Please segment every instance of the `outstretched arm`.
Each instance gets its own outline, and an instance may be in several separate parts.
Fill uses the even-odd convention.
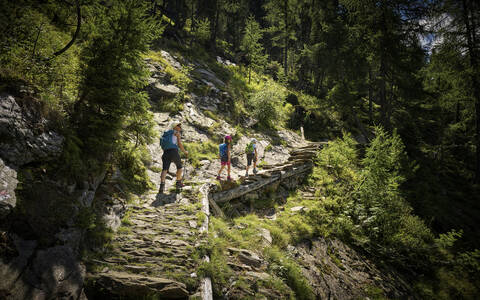
[[[175,134],[177,138],[177,142],[179,147],[182,152],[184,152],[188,157],[188,151],[185,150],[182,143],[180,135],[177,131]]]

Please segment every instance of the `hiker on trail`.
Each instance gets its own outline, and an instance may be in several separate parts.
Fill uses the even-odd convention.
[[[165,188],[165,183],[166,175],[169,169],[171,162],[175,163],[177,169],[176,176],[176,187],[179,188],[183,187],[182,178],[182,170],[183,166],[178,149],[185,153],[186,157],[189,153],[185,150],[181,141],[181,123],[175,123],[172,129],[165,131],[160,139],[160,145],[164,151],[162,157],[162,166],[161,181],[160,186],[159,193],[163,193]]]
[[[245,151],[247,158],[246,174],[244,175],[247,177],[249,176],[248,172],[249,168],[253,160],[253,172],[256,176],[257,172],[256,168],[257,158],[257,152],[256,145],[257,141],[254,137],[249,144],[248,143],[245,149]]]
[[[227,135],[224,139],[224,143],[219,145],[219,156],[221,163],[221,167],[216,178],[217,180],[221,180],[221,173],[226,165],[227,167],[227,171],[228,175],[227,180],[231,180],[230,171],[231,173],[231,148],[232,140],[231,136]]]

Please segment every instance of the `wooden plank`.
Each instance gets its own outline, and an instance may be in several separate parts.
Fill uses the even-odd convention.
[[[211,197],[216,203],[224,203],[228,201],[233,199],[238,198],[248,193],[252,192],[261,188],[264,186],[272,183],[289,177],[295,175],[303,173],[307,171],[313,167],[313,163],[308,163],[294,167],[292,164],[282,170],[278,170],[269,178],[265,179],[252,183],[239,186],[239,187],[217,193],[212,194]]]
[[[213,201],[209,196],[209,203],[212,208],[213,208],[213,212],[215,215],[216,216],[223,218],[225,218],[225,215],[221,209],[217,204],[215,201]]]

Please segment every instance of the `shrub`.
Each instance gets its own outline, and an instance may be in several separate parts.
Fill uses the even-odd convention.
[[[249,106],[252,108],[253,116],[258,119],[260,124],[268,128],[274,128],[276,124],[282,124],[285,120],[285,116],[282,109],[286,93],[285,89],[271,81],[269,81],[260,89],[251,95],[248,102]]]

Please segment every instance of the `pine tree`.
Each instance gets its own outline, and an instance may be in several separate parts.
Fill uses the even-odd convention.
[[[260,41],[262,38],[262,32],[260,27],[258,23],[254,19],[251,15],[247,20],[245,27],[245,31],[240,48],[242,50],[245,52],[249,64],[248,68],[249,78],[249,83],[251,79],[251,72],[252,68],[258,68],[264,65],[266,60],[266,55],[263,53],[264,51],[263,47]]]
[[[152,125],[148,117],[148,104],[146,95],[142,90],[146,84],[148,73],[143,62],[141,54],[148,50],[148,45],[152,37],[153,26],[146,14],[146,7],[134,0],[115,2],[110,8],[103,5],[97,5],[97,22],[88,45],[81,53],[82,69],[81,96],[75,107],[75,117],[78,134],[84,145],[83,151],[93,166],[100,166],[108,162],[118,143],[122,131],[126,125],[128,130],[132,129],[136,137],[136,143],[146,142]]]

